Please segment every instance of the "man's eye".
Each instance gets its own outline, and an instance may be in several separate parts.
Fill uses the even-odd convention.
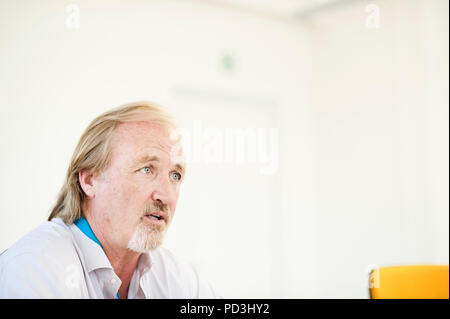
[[[181,174],[177,172],[172,172],[170,175],[171,179],[175,180],[176,181],[180,181],[181,179]]]
[[[152,172],[152,171],[151,167],[145,167],[141,169],[142,172],[146,174],[151,174]]]

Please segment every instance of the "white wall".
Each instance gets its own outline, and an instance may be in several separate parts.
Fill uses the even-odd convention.
[[[185,1],[74,1],[41,1],[1,2],[0,7],[0,142],[2,149],[0,172],[0,250],[5,249],[24,234],[45,220],[62,183],[70,156],[82,131],[94,116],[114,106],[135,100],[150,99],[169,106],[187,129],[200,120],[203,126],[216,128],[221,132],[230,127],[277,127],[279,131],[279,170],[273,175],[260,174],[260,163],[191,163],[174,222],[165,245],[203,272],[226,297],[325,298],[367,298],[366,271],[369,264],[424,263],[448,263],[448,3],[444,1],[374,1],[380,8],[381,28],[372,30],[365,26],[367,2],[352,2],[322,13],[302,23],[282,22],[229,9]],[[70,2],[80,8],[80,29],[66,28],[67,6]],[[225,71],[220,62],[226,52],[235,58],[236,69]],[[242,217],[237,224],[229,219],[229,214]]]
[[[316,156],[317,210],[318,221],[317,238],[318,262],[321,275],[318,282],[320,297],[340,297],[361,298],[367,290],[366,270],[369,265],[387,265],[425,263],[448,263],[449,259],[448,165],[448,1],[394,1],[372,1],[379,9],[381,27],[372,29],[366,26],[366,2],[352,4],[324,14],[309,21],[312,49],[314,53],[313,80],[313,102],[315,113],[317,148]]]

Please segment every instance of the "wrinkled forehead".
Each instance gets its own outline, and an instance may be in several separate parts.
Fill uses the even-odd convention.
[[[158,123],[152,122],[125,122],[117,125],[114,131],[112,150],[112,158],[119,157],[126,157],[126,159],[131,161],[137,158],[145,155],[163,157],[171,162],[170,164],[181,164],[183,157],[181,143],[181,135],[177,132],[176,128]]]

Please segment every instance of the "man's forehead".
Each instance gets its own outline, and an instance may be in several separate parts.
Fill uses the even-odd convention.
[[[179,139],[174,139],[174,135],[173,133],[174,129],[157,123],[149,122],[129,122],[125,123],[120,123],[116,128],[114,132],[114,141],[121,146],[126,145],[129,147],[135,147],[140,148],[148,146],[152,146],[162,148],[162,149],[171,147],[179,141]]]
[[[122,137],[136,137],[138,136],[147,137],[147,135],[156,135],[160,137],[170,137],[170,134],[173,129],[165,125],[159,123],[147,121],[140,122],[123,122],[118,124],[115,129],[115,135]]]
[[[181,143],[181,136],[177,133],[175,129],[152,122],[128,122],[121,123],[116,127],[115,134],[115,145],[116,151],[123,151],[130,152],[128,158],[134,162],[156,157],[160,160],[164,157],[169,156],[171,161],[181,165],[183,161]]]

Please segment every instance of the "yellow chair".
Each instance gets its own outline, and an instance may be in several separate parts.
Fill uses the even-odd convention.
[[[409,266],[401,266],[381,267],[373,269],[370,274],[369,291],[371,299],[449,299],[449,265],[411,265]]]

